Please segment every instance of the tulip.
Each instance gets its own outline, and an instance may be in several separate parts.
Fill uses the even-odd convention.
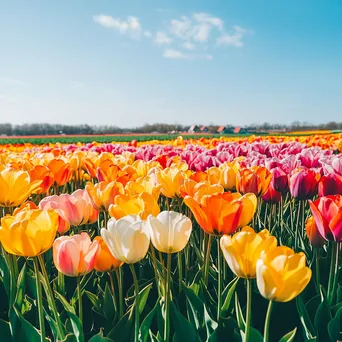
[[[270,170],[270,171],[272,175],[271,184],[274,190],[283,194],[288,190],[288,176],[280,167],[276,167]]]
[[[244,194],[249,193],[253,193],[257,196],[261,196],[265,194],[267,190],[272,177],[271,173],[265,167],[261,167],[255,166],[256,167],[240,169],[237,174],[237,180],[236,185],[237,191]]]
[[[224,193],[222,194],[206,195],[197,201],[193,198],[187,195],[184,200],[185,204],[189,207],[194,215],[196,220],[202,229],[209,234],[219,235],[226,234],[230,234],[236,231],[237,229],[247,225],[251,221],[257,206],[257,200],[255,194],[247,194],[243,196],[239,194]]]
[[[0,240],[4,249],[11,254],[26,257],[32,257],[40,255],[50,249],[55,238],[58,226],[58,214],[53,209],[45,210],[24,208],[15,214],[17,215],[11,216],[7,215],[1,219],[0,236]]]
[[[87,223],[92,224],[96,222],[98,218],[99,213],[93,206],[88,193],[85,190],[79,189],[71,194],[63,194],[59,196],[49,196],[45,198],[40,202],[39,207],[43,209],[54,208],[59,214],[62,219],[67,222],[73,226],[80,226]],[[60,228],[59,231],[61,233]]]
[[[113,256],[120,261],[129,264],[133,264],[141,260],[146,256],[150,242],[150,238],[148,229],[146,226],[137,215],[128,215],[118,220],[113,218],[109,219],[107,226],[108,229],[104,228],[101,229],[101,235]]]
[[[305,200],[313,197],[317,192],[318,183],[320,179],[320,175],[312,170],[304,169],[295,169],[291,174],[289,178],[289,187],[291,195],[295,198],[301,200]]]
[[[86,190],[90,196],[90,199],[95,209],[101,211],[108,211],[109,206],[114,203],[114,198],[119,194],[124,194],[124,189],[122,183],[113,181],[109,183],[107,182],[101,182],[94,185],[90,181],[86,185]]]
[[[236,276],[244,278],[256,278],[256,265],[258,260],[263,252],[273,250],[277,245],[277,241],[274,236],[270,236],[269,231],[265,229],[258,233],[257,233],[250,227],[246,226],[241,231],[236,233],[232,236],[228,235],[223,235],[220,239],[220,246],[224,257],[231,270]]]
[[[63,236],[56,239],[53,244],[53,257],[54,263],[58,271],[70,277],[76,277],[87,274],[93,270],[96,262],[96,259],[99,253],[99,243],[97,240],[92,242],[88,234],[84,232],[71,236]]]
[[[31,181],[40,180],[41,182],[39,189],[35,192],[38,194],[47,194],[49,191],[54,182],[54,178],[53,174],[46,165],[36,165],[34,168],[29,171]]]
[[[186,216],[180,213],[172,211],[162,211],[159,215],[155,217],[151,215],[148,218],[148,223],[150,228],[151,240],[152,244],[158,251],[166,253],[175,253],[179,252],[184,249],[187,244],[189,240],[192,229],[192,223],[190,219]]]
[[[308,284],[311,278],[312,272],[306,265],[306,258],[304,252],[296,253],[291,249],[282,245],[262,254],[256,265],[256,274],[257,284],[259,291],[263,297],[271,301],[288,302],[300,294]]]
[[[263,201],[267,203],[275,204],[280,202],[282,194],[274,189],[272,185],[272,183],[270,183],[267,191],[262,197]]]
[[[339,175],[335,173],[331,173],[323,177],[322,175],[322,177],[319,182],[318,187],[318,193],[319,197],[327,196],[329,195],[342,194],[342,176]]]
[[[0,172],[0,207],[15,207],[20,205],[33,193],[38,190],[42,181],[40,180],[31,181],[30,178],[29,173],[24,171],[17,171],[13,169],[7,168]]]
[[[163,169],[165,170],[160,170],[157,174],[158,181],[161,187],[160,189],[162,194],[166,197],[170,198],[174,198],[175,197],[180,196],[180,189],[182,184],[183,184],[185,177],[185,173],[177,167],[175,166],[168,168]]]
[[[313,202],[309,201],[311,211],[318,229],[319,234],[326,240],[333,240],[337,242],[342,242],[342,195],[329,195],[331,196],[322,197]]]
[[[54,181],[57,187],[58,186],[62,186],[69,182],[71,180],[72,174],[72,170],[70,164],[62,159],[54,159],[49,162],[48,166],[49,170],[53,173],[54,177]]]
[[[160,209],[157,200],[153,196],[146,192],[144,192],[139,195],[132,196],[129,194],[117,195],[114,200],[114,204],[110,206],[108,211],[110,215],[116,219],[119,219],[125,216],[134,214],[135,215],[139,215],[142,220],[146,220],[149,215],[158,215]]]
[[[317,248],[321,248],[325,244],[325,240],[323,238],[320,234],[317,227],[315,220],[313,216],[310,216],[306,221],[306,232],[309,240],[312,246]]]
[[[96,271],[103,272],[110,272],[119,268],[122,264],[122,262],[118,260],[112,255],[102,237],[98,236],[96,236],[94,240],[98,242],[99,246],[99,252],[95,262],[94,268]]]

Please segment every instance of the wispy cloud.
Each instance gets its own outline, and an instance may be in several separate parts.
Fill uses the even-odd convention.
[[[18,85],[22,86],[27,84],[27,83],[23,81],[18,79],[2,77],[1,79],[0,77],[0,82],[2,82],[8,84],[14,85]]]
[[[175,59],[189,59],[189,56],[178,50],[174,49],[171,49],[169,48],[164,50],[163,55],[164,58]]]
[[[172,39],[165,33],[160,31],[157,31],[156,35],[155,40],[154,40],[156,44],[161,45],[167,45],[172,43]]]
[[[201,12],[196,12],[188,16],[181,16],[170,20],[164,23],[164,27],[153,31],[143,28],[139,19],[134,16],[129,16],[125,19],[115,18],[109,15],[102,14],[92,17],[95,22],[107,28],[115,30],[124,35],[127,35],[132,38],[139,38],[142,36],[146,38],[151,38],[154,44],[163,48],[163,57],[171,59],[195,59],[212,60],[214,56],[210,53],[217,47],[230,46],[240,48],[244,45],[244,37],[253,32],[240,26],[236,26],[228,28],[226,27],[223,19],[209,13]],[[164,48],[167,44],[168,48]]]
[[[102,14],[100,15],[93,16],[94,23],[95,22],[107,28],[118,30],[121,34],[127,34],[133,38],[137,38],[141,37],[142,29],[139,18],[138,18],[134,16],[128,16],[126,20],[123,20],[119,18],[114,18],[111,16]]]
[[[234,26],[233,30],[235,31],[231,34],[226,33],[218,37],[216,41],[217,45],[228,45],[236,47],[242,47],[244,44],[242,40],[246,34],[252,33],[252,31],[248,30],[247,30],[239,26]]]

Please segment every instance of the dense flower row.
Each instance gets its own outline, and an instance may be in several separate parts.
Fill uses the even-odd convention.
[[[296,326],[301,332],[292,331],[282,338],[289,342],[296,334],[307,341],[317,336],[323,341],[337,340],[341,329],[337,322],[339,318],[340,296],[336,294],[339,286],[339,255],[342,238],[342,156],[327,147],[335,138],[305,137],[307,145],[297,141],[280,141],[274,136],[271,142],[256,138],[252,141],[226,142],[222,139],[209,141],[199,139],[198,144],[186,144],[180,137],[174,143],[143,145],[133,142],[129,145],[99,144],[56,146],[5,148],[0,154],[0,206],[4,208],[0,229],[2,286],[9,303],[2,308],[3,318],[10,328],[5,332],[15,341],[25,335],[37,333],[33,311],[37,308],[41,342],[47,336],[62,341],[69,335],[103,339],[103,334],[113,341],[177,340],[182,333],[191,341],[220,341],[223,335],[236,340],[257,341],[261,339],[259,319],[265,320],[264,341],[272,341]],[[270,328],[270,316],[273,302],[289,302],[306,289],[305,298],[318,297],[314,322],[322,320],[324,315],[330,317],[329,330],[311,322],[302,299],[297,297],[298,318],[278,331]],[[262,306],[251,304],[265,297],[269,301],[268,312],[255,315]],[[82,308],[87,297],[93,307],[90,314]],[[36,282],[36,292],[28,285],[31,279]],[[320,271],[322,267],[331,269],[329,275]],[[245,279],[247,294],[245,301],[244,286],[240,278]],[[260,295],[252,292],[254,281]],[[135,327],[130,334],[131,323]],[[235,292],[235,306],[232,300]],[[21,328],[15,325],[19,320]]]

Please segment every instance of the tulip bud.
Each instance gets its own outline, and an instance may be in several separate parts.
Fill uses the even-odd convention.
[[[280,167],[276,167],[270,170],[272,177],[271,183],[273,187],[274,190],[282,193],[283,195],[288,189],[288,176]]]
[[[136,215],[128,215],[118,220],[111,218],[108,222],[107,228],[101,228],[101,235],[113,256],[118,260],[128,264],[132,264],[140,261],[146,256],[150,242],[150,238],[148,229],[141,219]]]
[[[300,294],[308,284],[311,278],[312,272],[306,265],[306,258],[304,252],[296,253],[291,249],[282,245],[262,254],[256,265],[256,276],[257,284],[260,294],[265,298],[269,300],[281,302],[288,302]]]
[[[291,195],[295,198],[301,200],[305,200],[313,197],[317,192],[318,182],[320,178],[320,175],[311,170],[305,169],[295,169],[291,174],[289,178],[289,187]]]
[[[96,241],[91,242],[89,235],[83,231],[82,233],[71,236],[63,236],[56,239],[53,245],[53,257],[54,263],[58,271],[70,277],[74,277],[87,274],[93,270],[99,251],[99,243]]]
[[[166,253],[175,253],[180,251],[184,249],[187,244],[189,240],[192,229],[192,223],[190,219],[186,216],[180,213],[172,211],[163,211],[156,217],[150,215],[148,218],[148,222],[150,230],[151,240],[152,244],[158,251]]]
[[[113,270],[118,269],[122,264],[122,262],[118,260],[112,255],[102,237],[98,236],[96,236],[94,240],[98,242],[99,244],[99,252],[95,262],[94,269],[99,272],[109,272]]]
[[[322,248],[325,243],[325,241],[320,234],[318,230],[317,226],[315,222],[314,217],[309,217],[306,222],[306,232],[309,240],[312,246],[318,248]]]

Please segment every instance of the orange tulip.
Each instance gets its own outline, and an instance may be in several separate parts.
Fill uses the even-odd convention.
[[[317,227],[314,217],[309,217],[306,222],[306,231],[308,238],[310,242],[313,247],[322,248],[325,243],[325,241],[320,234]]]
[[[236,187],[238,192],[244,193],[253,193],[257,196],[261,196],[265,194],[272,179],[272,175],[269,170],[264,167],[254,166],[256,167],[246,168],[240,169],[237,174],[236,183]]]
[[[95,209],[101,211],[107,211],[110,205],[114,203],[114,198],[118,195],[124,193],[124,189],[122,184],[118,182],[112,181],[114,182],[101,182],[94,185],[90,181],[86,185],[86,190],[90,196],[91,201]]]
[[[187,195],[184,200],[185,204],[190,208],[201,228],[207,233],[216,235],[229,234],[246,225],[250,222],[255,212],[257,201],[254,194],[247,194],[239,198],[239,194],[223,193],[224,194],[205,195],[198,201]]]
[[[57,186],[62,186],[64,185],[70,181],[72,176],[72,170],[70,164],[62,159],[54,159],[49,162],[48,167],[50,171],[54,174],[54,181]]]
[[[95,262],[94,268],[96,271],[103,272],[109,272],[119,268],[123,263],[115,258],[111,253],[108,248],[106,244],[100,236],[96,236],[94,240],[98,242],[99,246],[99,250],[98,255]]]
[[[46,194],[48,193],[51,186],[53,185],[54,181],[54,176],[47,166],[43,165],[35,165],[34,168],[29,171],[31,181],[37,180],[41,180],[42,182],[39,189],[37,189],[36,193],[39,194]]]

